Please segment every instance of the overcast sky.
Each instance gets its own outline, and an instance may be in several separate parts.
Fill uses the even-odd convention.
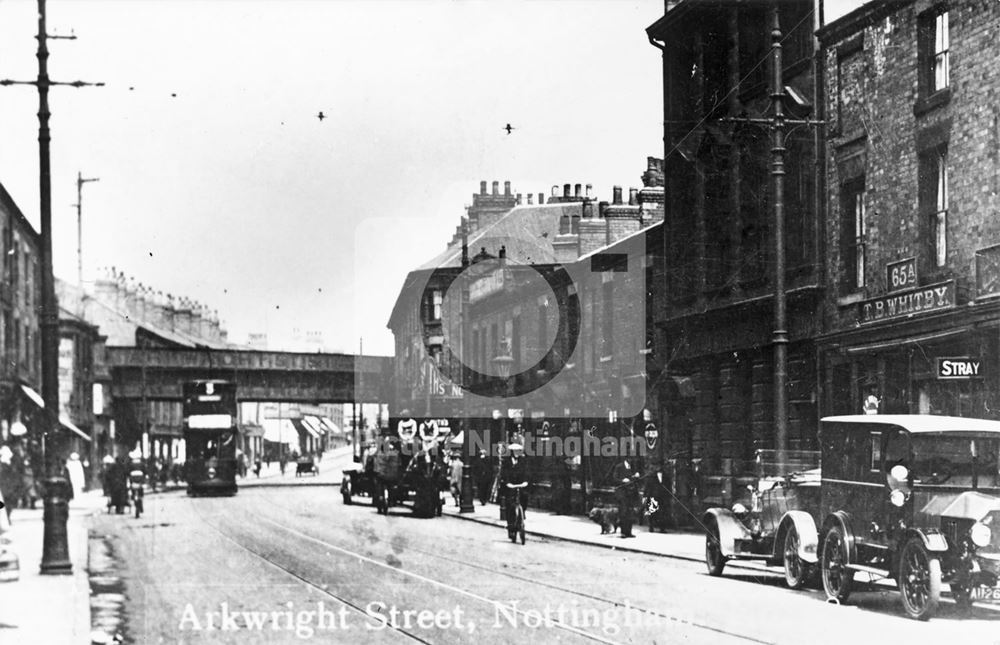
[[[83,256],[85,281],[92,280],[98,266],[113,265],[157,290],[194,298],[219,311],[233,341],[244,342],[249,332],[268,332],[271,348],[292,347],[294,331],[321,331],[330,350],[356,351],[361,336],[367,352],[391,354],[393,341],[385,325],[406,271],[442,250],[482,180],[512,181],[515,192],[548,192],[552,184],[593,183],[599,197],[608,198],[612,185],[638,186],[647,156],[662,156],[660,54],[647,41],[643,30],[663,14],[663,0],[572,0],[521,2],[290,0],[49,0],[49,34],[77,34],[76,41],[50,41],[50,76],[56,81],[104,81],[106,88],[54,88],[50,94],[54,251],[56,276],[76,280],[76,174],[101,178],[83,188]],[[35,226],[38,222],[37,93],[30,87],[0,87],[0,180]],[[35,0],[0,0],[0,78],[31,80],[37,75]],[[826,17],[833,20],[858,2],[829,3]]]

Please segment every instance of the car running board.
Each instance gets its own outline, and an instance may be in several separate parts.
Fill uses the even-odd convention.
[[[845,568],[858,572],[863,572],[882,577],[889,577],[891,573],[887,570],[869,566],[857,564],[847,564]]]

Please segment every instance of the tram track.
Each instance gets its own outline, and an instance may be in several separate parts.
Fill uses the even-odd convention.
[[[211,528],[223,538],[243,550],[286,574],[332,598],[338,602],[362,615],[367,619],[372,620],[372,616],[362,607],[341,596],[330,591],[327,586],[318,584],[299,574],[270,557],[255,550],[242,543],[215,524],[207,520],[203,513],[196,510],[197,514],[205,526]],[[403,628],[392,623],[384,624],[409,639],[427,645],[432,645],[430,642]]]
[[[668,621],[679,626],[705,631],[752,643],[769,644],[770,641],[762,640],[732,631],[671,615],[663,612],[634,605],[610,598],[519,575],[515,573],[485,566],[415,547],[411,543],[406,550],[438,560],[505,577],[523,583],[556,591],[577,597],[606,604],[618,609],[628,609],[653,617],[664,622]],[[278,528],[318,545],[335,550],[364,562],[427,582],[492,605],[505,605],[502,601],[490,599],[480,595],[416,573],[402,570],[364,555],[326,541],[266,518],[261,518],[266,522]],[[552,625],[602,643],[615,643],[603,637],[554,620]],[[275,508],[282,508],[270,500],[266,501]],[[525,615],[523,611],[514,609],[517,614]]]

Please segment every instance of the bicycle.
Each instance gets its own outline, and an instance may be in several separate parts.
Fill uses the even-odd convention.
[[[508,484],[506,485],[508,489],[517,490],[516,494],[512,496],[514,504],[510,511],[514,513],[513,525],[509,530],[509,537],[512,542],[516,543],[519,537],[521,545],[525,545],[525,530],[524,511],[521,502],[521,498],[520,489],[526,488],[527,483],[517,484]]]

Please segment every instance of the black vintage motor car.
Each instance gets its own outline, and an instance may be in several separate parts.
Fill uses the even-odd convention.
[[[995,598],[1000,566],[1000,421],[926,415],[859,415],[822,418],[820,436],[822,452],[821,527],[818,546],[822,581],[828,598],[844,603],[851,593],[857,572],[896,581],[906,612],[912,618],[925,620],[935,614],[944,584],[948,584],[954,600],[963,607],[978,599]]]
[[[820,492],[820,453],[816,451],[785,451],[779,460],[775,450],[758,450],[755,456],[757,475],[753,485],[749,486],[748,504],[737,503],[731,508],[712,507],[703,514],[702,522],[706,529],[705,559],[709,574],[719,576],[728,560],[763,560],[769,564],[783,566],[787,585],[795,589],[803,587],[815,577],[817,558],[816,547]]]

